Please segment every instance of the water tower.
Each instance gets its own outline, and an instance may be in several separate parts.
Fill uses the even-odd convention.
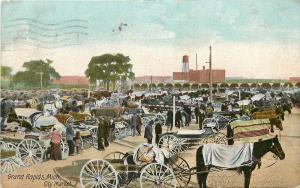
[[[184,55],[183,57],[182,64],[182,72],[187,73],[189,72],[189,59],[188,55]]]

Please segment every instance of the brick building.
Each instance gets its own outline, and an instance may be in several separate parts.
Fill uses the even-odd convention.
[[[210,71],[203,66],[203,69],[201,70],[192,70],[188,68],[189,66],[188,56],[186,55],[184,56],[183,57],[182,68],[182,72],[173,72],[173,80],[177,80],[190,82],[199,83],[209,83],[209,75]],[[225,80],[225,70],[223,69],[213,69],[212,72],[212,80],[214,83],[217,82],[224,82]]]
[[[291,83],[300,83],[300,77],[290,77],[289,80]]]
[[[53,84],[62,85],[74,85],[87,86],[89,85],[89,81],[86,77],[82,76],[62,76],[58,79],[53,81]]]

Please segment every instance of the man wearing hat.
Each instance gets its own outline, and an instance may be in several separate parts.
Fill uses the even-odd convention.
[[[152,126],[154,123],[152,119],[146,126],[145,129],[144,138],[148,139],[147,140],[147,143],[150,144],[152,144],[152,140],[153,136],[152,131],[153,133]]]
[[[73,121],[69,121],[68,123],[67,121],[66,132],[66,137],[69,149],[69,156],[73,156],[74,154],[74,147],[75,147],[73,139],[74,137],[75,131],[74,133],[73,125]]]

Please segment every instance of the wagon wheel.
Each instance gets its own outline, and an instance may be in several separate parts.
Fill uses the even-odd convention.
[[[227,139],[225,134],[221,133],[218,134],[214,136],[214,141],[212,142],[219,144],[227,144]]]
[[[14,151],[15,153],[15,155],[10,157],[0,159],[1,166],[0,170],[0,174],[7,173],[9,173],[14,172],[14,171],[22,166],[24,166],[21,160],[20,159],[20,154],[17,147],[14,145],[10,143],[7,143],[3,142],[0,149],[1,154],[4,151]]]
[[[175,176],[177,181],[177,186],[181,187],[185,187],[189,184],[191,177],[190,168],[187,162],[187,161],[180,157],[176,157],[175,159],[171,159],[171,163],[170,163]]]
[[[44,152],[41,146],[36,140],[30,139],[25,139],[18,144],[18,148],[20,153],[20,157],[25,166],[31,166],[36,164],[42,162]]]
[[[189,144],[187,142],[188,139],[178,139],[178,144],[179,142],[178,149],[179,154],[180,153],[188,150],[189,146]]]
[[[230,121],[231,120],[225,117],[226,116],[218,115],[214,115],[213,119],[214,118],[218,123],[219,127],[219,129],[224,129],[228,126],[227,125]]]
[[[81,148],[84,149],[88,149],[95,146],[93,145],[95,144],[97,144],[93,142],[97,141],[95,140],[97,139],[92,136],[86,136],[88,137],[80,138],[81,142]],[[98,146],[98,145],[94,145],[97,146]],[[98,144],[98,141],[97,143]]]
[[[92,136],[92,138],[91,139],[93,140],[91,140],[93,145],[94,148],[98,149],[98,137]]]
[[[9,157],[11,158],[6,158],[0,159],[1,166],[0,170],[0,174],[8,173],[12,173],[13,172],[22,166],[23,166],[23,164],[19,159],[14,157]]]
[[[97,137],[98,128],[96,127],[94,127],[90,129],[90,134],[93,136]]]
[[[117,152],[108,153],[110,154],[105,155],[103,159],[106,160],[111,163],[116,163],[123,162],[123,158],[125,155],[124,153],[116,151]]]
[[[87,162],[82,168],[80,172],[80,184],[82,188],[94,188],[92,187],[99,188],[117,188],[118,184],[117,172],[115,170],[112,165],[108,162],[104,160],[96,159]]]
[[[178,138],[176,136],[169,134],[165,134],[167,135],[163,135],[159,140],[158,146],[162,149],[166,149],[165,150],[170,152],[170,157],[173,156],[178,153],[181,143],[180,145]]]
[[[168,187],[175,188],[176,186],[176,178],[173,172],[170,168],[165,165],[157,163],[152,163],[150,164],[149,164],[142,169],[140,174],[140,187],[143,188],[150,188],[154,187],[161,188]]]
[[[16,157],[19,158],[20,156],[20,152],[18,150],[17,146],[13,144],[9,143],[5,143],[1,146],[1,150],[15,151],[16,153]]]
[[[124,160],[125,154],[121,152],[115,151],[117,152],[113,152],[106,155],[103,159],[111,163],[112,164],[122,164],[126,170],[126,165],[124,165]],[[129,172],[125,170],[125,171],[118,172],[118,184],[119,188],[122,187],[128,187],[128,185],[131,181],[133,178],[134,180],[133,175],[135,175],[135,173],[131,172]]]

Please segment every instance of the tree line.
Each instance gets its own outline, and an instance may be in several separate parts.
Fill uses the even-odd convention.
[[[95,84],[99,82],[103,83],[106,87],[107,90],[109,90],[112,84],[114,89],[116,84],[119,81],[133,80],[135,76],[132,70],[133,66],[130,62],[130,57],[119,53],[115,54],[111,54],[107,53],[100,56],[96,56],[92,57],[85,72],[85,76],[89,79],[90,83]],[[24,71],[19,71],[13,75],[12,72],[12,68],[8,66],[1,66],[1,80],[9,80],[16,84],[19,83],[23,84],[29,87],[39,87],[41,86],[46,87],[50,85],[54,79],[58,79],[62,76],[58,73],[52,65],[54,61],[47,59],[45,60],[33,60],[26,62],[25,61],[23,65]]]

